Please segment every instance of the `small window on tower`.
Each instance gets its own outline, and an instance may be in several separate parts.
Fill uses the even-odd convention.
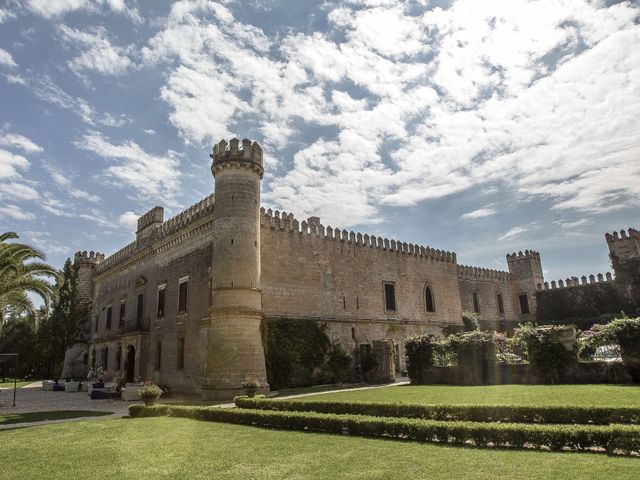
[[[528,298],[527,294],[520,294],[519,297],[520,309],[522,314],[526,314],[530,313]]]
[[[112,319],[112,308],[110,305],[107,309],[106,314],[106,323],[105,328],[106,330],[110,330],[111,329]]]
[[[472,294],[473,304],[473,308],[475,313],[480,313],[480,306],[478,294],[477,292],[473,292]]]
[[[504,313],[504,308],[503,297],[501,293],[497,293],[496,296],[497,305],[498,311],[499,314],[503,315],[505,312]]]
[[[165,314],[165,286],[163,285],[158,287],[157,310],[157,317],[159,318],[163,318]]]

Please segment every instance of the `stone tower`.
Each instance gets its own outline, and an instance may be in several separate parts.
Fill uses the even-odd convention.
[[[521,252],[506,255],[507,262],[512,284],[515,291],[516,310],[519,314],[519,321],[534,321],[536,317],[536,302],[535,293],[539,285],[543,285],[544,281],[540,256],[539,252],[527,250],[525,252]]]
[[[616,230],[611,234],[606,232],[605,237],[611,257],[617,257],[618,260],[623,263],[628,260],[635,258],[640,258],[640,232],[632,228],[628,228],[628,234],[623,230],[620,231],[620,235]]]
[[[203,394],[210,398],[228,398],[241,391],[241,383],[248,377],[256,377],[268,391],[264,353],[261,335],[262,308],[261,289],[260,226],[259,222],[260,186],[264,171],[261,146],[245,138],[240,149],[238,139],[233,138],[228,144],[224,139],[213,147],[211,171],[215,178],[215,199],[213,217],[212,288],[211,305],[209,311],[209,334],[205,370],[207,385],[203,385]]]
[[[84,251],[75,253],[73,265],[76,273],[75,284],[75,296],[78,308],[85,319],[86,331],[89,332],[91,324],[91,320],[93,296],[94,291],[93,286],[93,278],[96,266],[104,260],[104,255],[93,251],[89,252]],[[62,377],[67,378],[85,378],[87,372],[86,357],[86,343],[78,343],[68,349],[65,353],[65,359],[62,373]]]

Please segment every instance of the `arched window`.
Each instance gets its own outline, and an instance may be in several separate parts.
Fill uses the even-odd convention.
[[[431,289],[428,285],[425,288],[425,303],[426,311],[429,312],[435,312],[435,306],[433,294]]]

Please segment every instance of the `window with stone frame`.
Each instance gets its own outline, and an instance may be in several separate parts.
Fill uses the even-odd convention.
[[[472,291],[473,309],[475,313],[480,313],[480,304],[479,299],[478,292],[474,291],[473,293]]]
[[[105,328],[106,330],[110,330],[111,329],[112,321],[112,306],[108,306],[106,312],[106,319]]]
[[[157,317],[162,319],[165,315],[165,285],[161,285],[158,287],[157,298]]]
[[[155,370],[160,372],[161,368],[162,348],[162,342],[157,340],[156,345]]]
[[[119,343],[116,352],[116,370],[119,371],[121,370],[121,365],[122,349],[122,345],[120,344]]]
[[[137,296],[137,303],[136,318],[139,323],[143,320],[144,308],[144,294],[140,292]]]
[[[431,287],[427,285],[425,288],[425,307],[427,312],[431,313],[436,311],[435,309],[435,305],[433,293]]]
[[[185,276],[180,278],[179,283],[179,290],[178,309],[178,313],[187,313],[188,289],[188,282],[189,276]]]
[[[395,291],[395,284],[392,282],[383,282],[384,294],[385,310],[388,311],[395,312],[397,309]]]
[[[497,293],[496,296],[497,310],[500,315],[504,315],[505,311],[504,310],[504,304],[503,297],[502,293]]]
[[[95,316],[94,327],[94,331],[96,332],[98,331],[99,323],[99,311]]]
[[[122,300],[120,304],[119,319],[119,326],[123,326],[125,322],[126,306],[126,301]]]
[[[520,310],[522,314],[526,314],[530,313],[530,311],[528,299],[528,295],[526,294],[520,294],[519,297]]]
[[[179,338],[178,341],[177,369],[179,370],[183,370],[184,369],[185,361],[185,339],[183,338]]]

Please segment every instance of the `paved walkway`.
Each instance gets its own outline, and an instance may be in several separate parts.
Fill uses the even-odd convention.
[[[132,402],[126,402],[119,400],[91,400],[86,392],[77,392],[73,393],[46,391],[42,390],[40,380],[17,390],[15,407],[12,406],[13,400],[13,389],[0,388],[0,415],[5,414],[69,410],[100,411],[109,412],[113,414],[97,417],[81,417],[68,419],[48,420],[37,422],[28,422],[0,425],[0,430],[4,430],[38,425],[87,420],[98,420],[112,418],[119,418],[128,415],[128,407]],[[398,378],[395,383],[390,384],[339,389],[277,397],[281,399],[285,399],[352,391],[380,388],[384,388],[408,384],[407,378]],[[214,405],[221,408],[230,408],[236,406],[232,403]]]

